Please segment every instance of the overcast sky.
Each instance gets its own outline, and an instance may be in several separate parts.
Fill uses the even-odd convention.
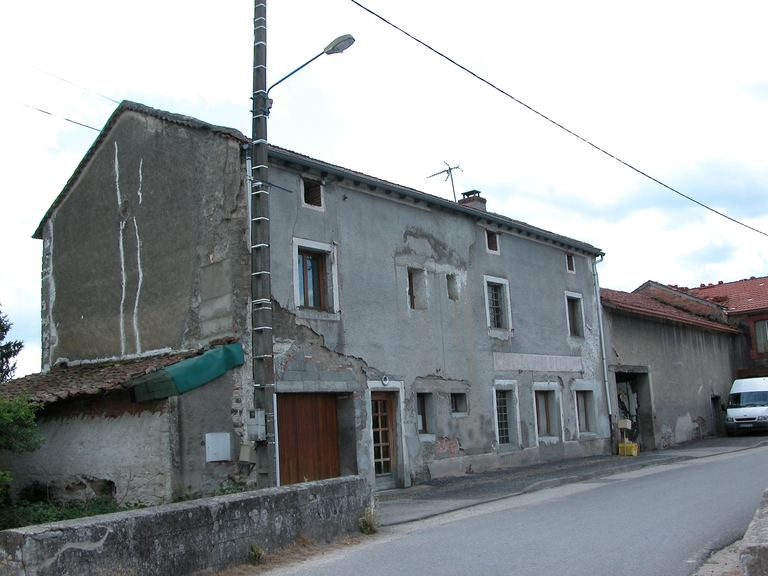
[[[599,267],[601,286],[630,291],[647,280],[687,286],[766,275],[768,238],[708,212],[602,154],[403,35],[348,0],[268,0],[268,79],[270,84],[321,51],[335,37],[350,32],[358,41],[343,55],[324,56],[275,89],[268,136],[272,144],[433,194],[452,199],[450,182],[429,175],[460,163],[462,171],[454,171],[457,193],[477,188],[487,197],[489,210],[592,244],[607,253]],[[640,2],[453,0],[360,0],[361,3],[533,108],[660,181],[748,225],[768,233],[768,40],[766,2]],[[33,2],[5,2],[0,9],[2,62],[0,169],[0,305],[14,325],[11,338],[25,341],[16,376],[39,370],[41,242],[30,237],[98,133],[21,105],[34,107],[101,129],[117,104],[55,78],[51,74],[115,100],[126,99],[250,133],[253,2],[242,0],[211,2],[164,0],[119,2],[37,0]]]

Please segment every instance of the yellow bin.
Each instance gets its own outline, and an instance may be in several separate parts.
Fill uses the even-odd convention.
[[[620,442],[618,446],[619,448],[619,456],[632,456],[636,457],[638,453],[638,446],[636,443],[628,442]]]

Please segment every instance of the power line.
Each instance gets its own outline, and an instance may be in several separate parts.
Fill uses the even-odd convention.
[[[29,67],[42,73],[48,75],[61,81],[86,91],[101,97],[114,103],[119,105],[120,102],[102,94],[94,91],[88,88],[82,86],[63,78],[41,69],[34,66],[28,65]]]
[[[710,211],[739,225],[765,236],[768,234],[706,205],[699,201],[677,190],[619,158],[557,122],[492,83],[421,40],[417,38],[360,3],[356,0],[350,0],[356,5],[426,48],[512,100],[590,146],[625,166],[680,196]]]
[[[76,121],[41,109],[6,97],[4,96],[0,96],[2,98],[9,101],[22,106],[35,110],[44,114],[59,118],[66,121],[77,125],[86,128],[99,132],[102,130]]]

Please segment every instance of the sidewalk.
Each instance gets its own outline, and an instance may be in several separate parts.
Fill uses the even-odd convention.
[[[747,449],[768,444],[764,436],[741,436],[733,438],[713,438],[688,443],[662,451],[641,453],[636,457],[600,456],[538,464],[506,470],[468,474],[458,477],[442,478],[409,488],[378,492],[380,526],[389,526],[423,519],[486,502],[570,483],[588,480],[635,470],[649,466],[655,466]]]

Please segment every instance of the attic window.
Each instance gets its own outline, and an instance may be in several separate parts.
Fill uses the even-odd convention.
[[[575,273],[575,259],[573,254],[566,254],[566,259],[567,271],[570,273]]]
[[[321,183],[317,181],[306,179],[302,179],[302,200],[304,205],[310,207],[323,209],[323,187]]]
[[[486,230],[487,248],[488,252],[499,253],[499,245],[498,238],[499,234],[496,232],[490,230]]]

